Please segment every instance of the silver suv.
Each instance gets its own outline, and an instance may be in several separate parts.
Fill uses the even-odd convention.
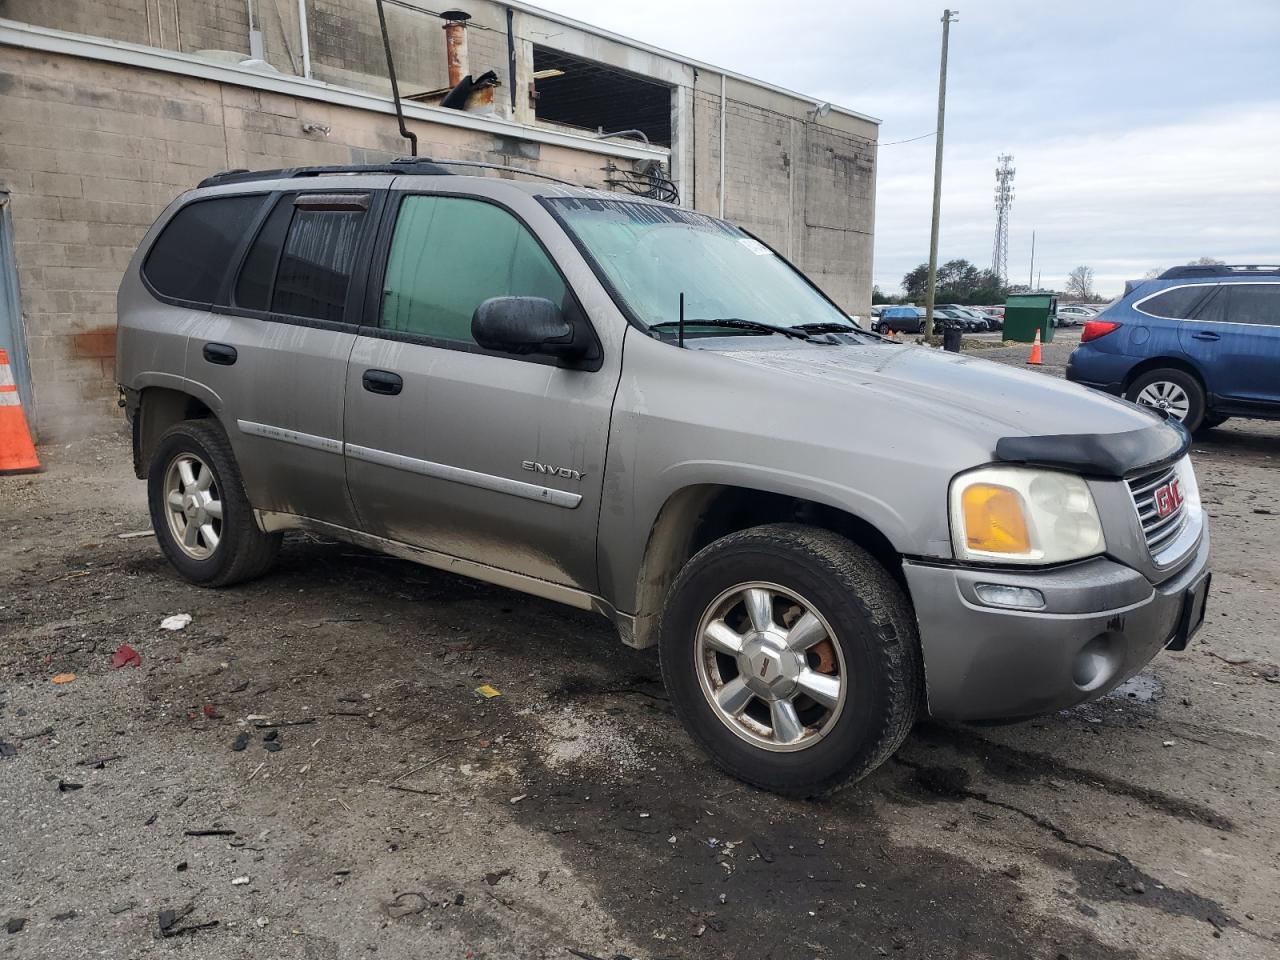
[[[1209,540],[1184,430],[1153,412],[1040,375],[885,339],[859,329],[828,297],[764,243],[726,221],[654,201],[580,188],[447,173],[427,163],[218,174],[174,202],[146,235],[120,286],[117,372],[159,543],[179,573],[194,583],[223,587],[265,572],[287,529],[302,529],[604,614],[633,647],[658,646],[672,703],[691,734],[728,773],[780,793],[812,797],[864,776],[893,753],[920,714],[959,720],[1029,717],[1095,699],[1138,671],[1162,648],[1182,649],[1204,618]]]

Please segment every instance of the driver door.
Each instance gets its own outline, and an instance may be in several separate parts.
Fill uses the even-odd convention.
[[[592,592],[597,583],[595,547],[610,411],[620,371],[620,357],[604,353],[594,369],[562,366],[546,355],[516,356],[481,349],[471,337],[470,322],[477,305],[493,296],[539,296],[559,304],[567,317],[592,332],[573,292],[538,237],[512,209],[485,198],[404,192],[393,196],[381,287],[353,349],[347,376],[345,430],[348,485],[363,529],[373,535]],[[530,218],[541,212],[549,230],[559,229],[528,195]]]

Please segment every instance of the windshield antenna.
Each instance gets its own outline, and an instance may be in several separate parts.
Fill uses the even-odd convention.
[[[685,330],[685,296],[683,290],[679,295],[678,334],[678,347],[685,348],[685,340],[684,336]]]

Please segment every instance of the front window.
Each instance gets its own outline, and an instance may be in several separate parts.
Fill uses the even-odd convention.
[[[679,310],[679,294],[684,293],[687,332],[726,335],[727,330],[697,326],[697,320],[734,319],[787,327],[815,324],[833,324],[853,329],[856,325],[807,281],[795,268],[739,228],[704,214],[664,205],[620,200],[573,197],[547,198],[547,203],[590,256],[624,308],[635,320],[649,328],[664,324],[662,332],[673,334]]]

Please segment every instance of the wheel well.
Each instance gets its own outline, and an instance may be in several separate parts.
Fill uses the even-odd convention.
[[[135,474],[139,479],[145,479],[152,452],[160,437],[171,427],[177,423],[187,420],[214,417],[213,412],[206,404],[194,396],[170,388],[152,387],[142,390],[138,408],[133,421],[133,446]]]
[[[654,646],[661,614],[670,585],[689,559],[709,544],[729,534],[758,525],[781,522],[801,523],[841,534],[871,553],[907,592],[900,555],[886,536],[871,523],[837,508],[804,499],[746,488],[717,485],[701,485],[678,491],[664,505],[650,533],[637,586],[634,647]]]
[[[1140,377],[1149,372],[1160,369],[1175,369],[1185,373],[1194,378],[1205,393],[1207,403],[1208,393],[1204,379],[1200,372],[1191,364],[1180,359],[1165,357],[1156,357],[1145,360],[1131,368],[1123,382],[1123,388],[1126,392],[1133,383]]]

